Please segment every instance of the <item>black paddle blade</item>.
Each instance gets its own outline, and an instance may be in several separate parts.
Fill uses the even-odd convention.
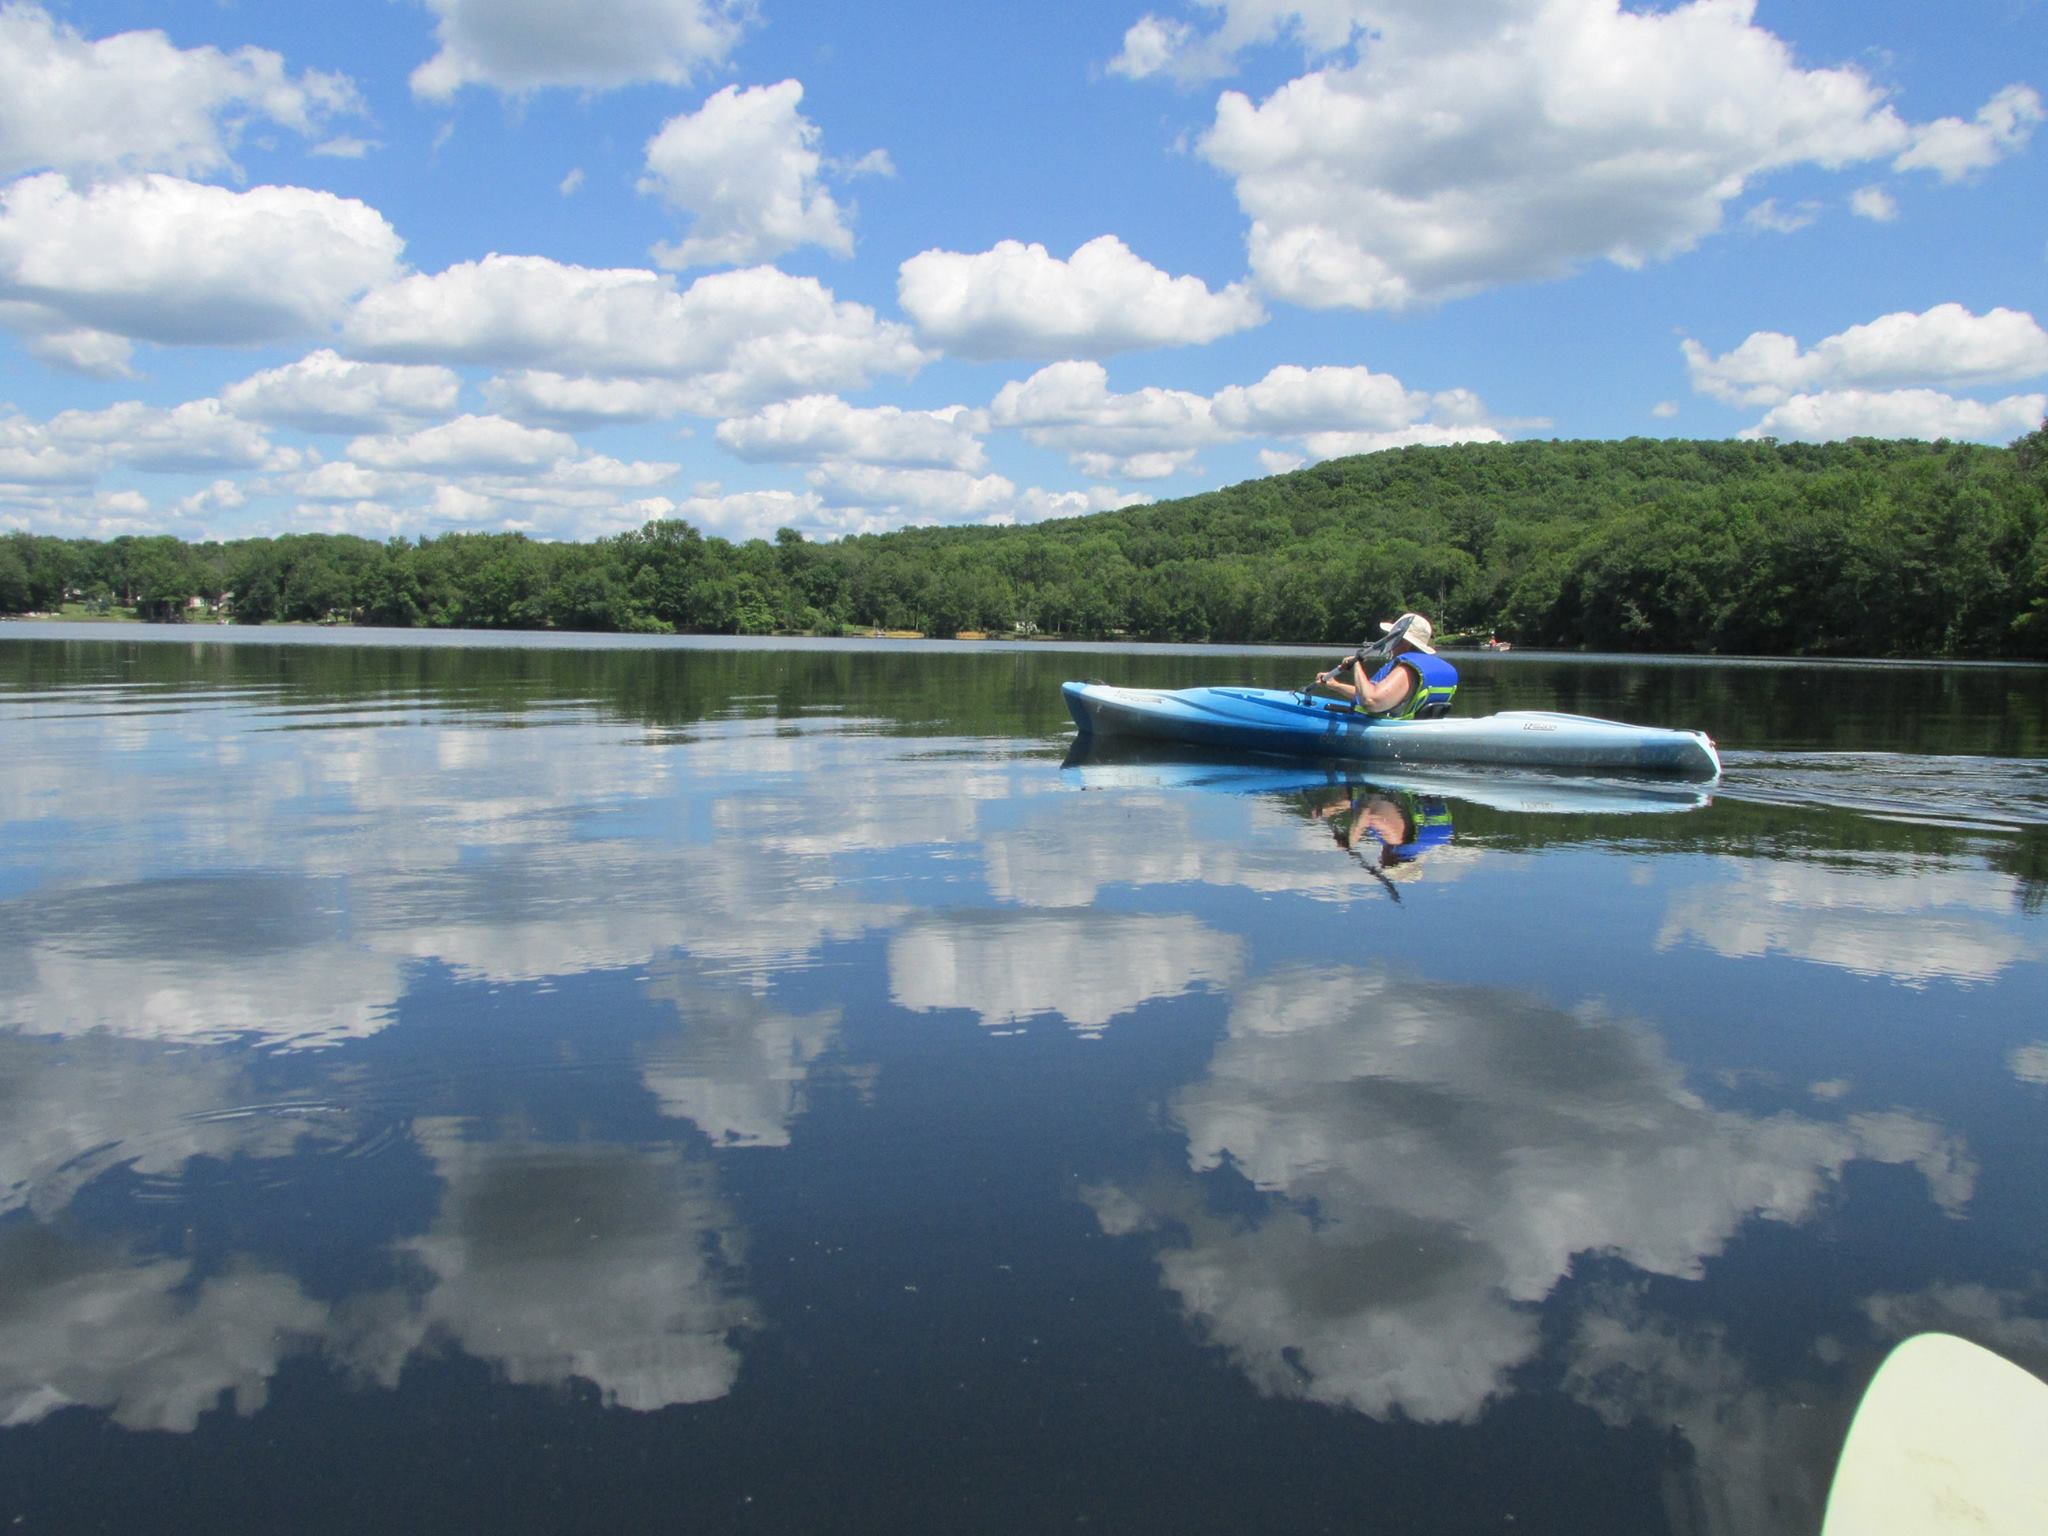
[[[1357,653],[1361,659],[1368,656],[1383,656],[1391,650],[1392,646],[1406,635],[1415,620],[1413,614],[1404,617],[1379,640],[1361,645]]]

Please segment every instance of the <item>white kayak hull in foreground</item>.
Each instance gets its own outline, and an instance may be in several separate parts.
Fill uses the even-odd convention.
[[[1474,765],[1667,775],[1695,780],[1718,779],[1721,764],[1713,742],[1701,732],[1646,727],[1563,713],[1512,711],[1489,716],[1415,721],[1380,720],[1358,714],[1347,706],[1286,691],[1235,687],[1150,690],[1068,681],[1062,691],[1076,724],[1084,734],[1188,743],[1234,751],[1408,765]]]
[[[1896,1347],[1878,1370],[1854,1415],[1829,1495],[1821,1536],[2038,1536],[2048,1529],[2048,1384],[1995,1353],[1953,1335],[1929,1333],[1911,1337]]]

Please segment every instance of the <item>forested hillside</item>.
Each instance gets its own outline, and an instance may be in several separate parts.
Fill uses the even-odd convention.
[[[76,541],[19,533],[0,541],[0,612],[53,611],[70,599],[168,618],[197,596],[228,601],[238,623],[342,618],[379,625],[769,633],[867,628],[1200,640],[1342,642],[1376,633],[1376,620],[1415,607],[1448,632],[1493,633],[1527,646],[1761,654],[2048,656],[2048,426],[2007,447],[1861,440],[1826,445],[1688,441],[1542,442],[1407,449],[1351,458],[1182,500],[1019,528],[918,528],[815,545],[784,529],[773,542],[730,543],[669,520],[587,545],[539,544],[516,534],[448,534],[411,543],[314,534],[193,545],[169,537]]]

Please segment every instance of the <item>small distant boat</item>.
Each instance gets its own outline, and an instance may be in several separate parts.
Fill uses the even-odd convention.
[[[1129,737],[1299,758],[1334,758],[1402,765],[1493,765],[1551,770],[1659,774],[1704,781],[1718,779],[1722,767],[1714,743],[1703,732],[1647,727],[1564,713],[1513,711],[1482,717],[1392,721],[1359,714],[1349,706],[1295,692],[1241,687],[1212,687],[1165,691],[1068,681],[1062,693],[1081,734]]]

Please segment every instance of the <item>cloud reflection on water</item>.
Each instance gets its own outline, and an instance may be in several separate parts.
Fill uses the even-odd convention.
[[[791,1123],[802,1110],[804,1090],[820,1056],[833,1043],[842,1015],[837,1007],[799,1016],[774,1010],[727,980],[704,976],[701,965],[678,953],[656,960],[643,987],[646,997],[674,1008],[680,1027],[644,1049],[641,1076],[667,1116],[692,1121],[714,1144],[765,1147],[788,1146]]]
[[[890,995],[898,1006],[917,1011],[966,1010],[987,1026],[1015,1026],[1050,1014],[1075,1030],[1094,1031],[1150,1000],[1176,996],[1199,987],[1228,985],[1243,969],[1245,943],[1190,916],[1076,911],[1049,913],[992,910],[937,912],[915,917],[896,930],[889,942]]]
[[[1384,899],[1377,886],[1338,848],[1327,826],[1310,821],[1303,802],[1290,794],[1210,793],[1194,790],[1166,793],[1111,789],[1029,802],[1016,814],[1016,824],[985,831],[980,851],[991,893],[999,900],[1040,908],[1088,907],[1105,888],[1186,885],[1291,895],[1324,902]],[[1430,879],[1441,883],[1468,868],[1477,853],[1451,846],[1433,850],[1427,862]],[[1347,801],[1344,792],[1324,792],[1319,798]]]
[[[303,1140],[338,1144],[347,1134],[346,1118],[314,1104],[295,1114],[290,1106],[249,1109],[254,1094],[240,1058],[221,1050],[165,1050],[155,1045],[98,1034],[75,1039],[0,1034],[0,1216],[25,1208],[45,1221],[63,1210],[78,1191],[111,1168],[126,1167],[144,1178],[174,1178],[196,1157],[284,1156]]]
[[[675,1145],[536,1142],[516,1128],[434,1116],[385,1131],[424,1150],[441,1193],[431,1228],[392,1245],[413,1276],[405,1286],[354,1293],[333,1309],[247,1256],[222,1273],[68,1234],[67,1209],[82,1188],[121,1168],[169,1191],[198,1159],[284,1166],[313,1137],[339,1144],[419,1090],[343,1052],[326,1116],[263,1112],[251,1073],[266,1047],[342,1047],[392,1029],[422,964],[463,983],[531,987],[533,1008],[566,977],[635,971],[656,1028],[636,1027],[626,1065],[667,1117],[690,1122],[716,1145],[786,1146],[810,1076],[834,1040],[840,1010],[781,1011],[762,1000],[770,977],[905,915],[882,891],[836,878],[823,856],[964,834],[973,808],[935,822],[923,785],[877,779],[872,792],[762,801],[763,723],[734,721],[695,746],[650,748],[637,731],[570,719],[536,732],[386,719],[378,731],[215,735],[201,713],[69,717],[62,769],[8,777],[0,810],[23,826],[61,811],[70,820],[30,895],[0,904],[0,1121],[0,1208],[34,1216],[0,1231],[0,1266],[17,1280],[0,1306],[0,1420],[21,1425],[73,1403],[103,1407],[124,1427],[189,1431],[225,1390],[236,1412],[254,1412],[285,1353],[314,1346],[361,1377],[390,1387],[420,1354],[454,1349],[491,1362],[514,1384],[590,1383],[607,1403],[638,1410],[708,1400],[731,1390],[753,1310],[734,1283],[745,1243],[705,1164]],[[613,835],[610,817],[666,799],[691,774],[703,821]],[[774,742],[796,776],[847,750],[820,732]],[[563,1015],[564,1035],[604,1054],[603,1032]]]
[[[711,1171],[670,1148],[471,1140],[459,1123],[422,1121],[414,1129],[443,1186],[442,1204],[430,1230],[396,1248],[417,1267],[418,1280],[397,1288],[358,1292],[333,1305],[310,1298],[297,1280],[244,1258],[204,1276],[189,1259],[138,1254],[111,1240],[84,1237],[68,1224],[23,1223],[0,1229],[0,1428],[33,1423],[64,1407],[101,1407],[123,1428],[187,1432],[227,1394],[233,1411],[246,1416],[262,1407],[280,1361],[293,1350],[320,1348],[351,1373],[391,1389],[410,1359],[453,1349],[493,1364],[514,1384],[560,1388],[587,1381],[608,1404],[641,1411],[714,1399],[731,1391],[741,1367],[735,1337],[757,1324],[753,1309],[732,1278],[744,1249],[734,1220],[714,1191]]]
[[[118,1244],[33,1224],[0,1228],[0,1429],[36,1422],[63,1407],[103,1408],[121,1428],[187,1433],[225,1392],[240,1415],[253,1414],[267,1402],[269,1380],[294,1340],[321,1333],[328,1311],[285,1275],[246,1265],[193,1282],[193,1264],[183,1259],[137,1256]]]
[[[1577,865],[1572,891],[1623,885],[1641,951],[1576,963],[1572,985],[1655,995],[1655,901],[1676,892],[1657,941],[1704,975],[1728,975],[1716,957],[1796,954],[1882,981],[1989,979],[2038,956],[2038,935],[2012,921],[2016,882],[1970,858],[1801,851],[1801,861],[1721,858],[1729,817],[1583,824],[1587,804],[1475,815],[1466,842],[1429,851],[1409,930],[1328,921],[1347,902],[1385,894],[1308,817],[1302,792],[1119,788],[1067,793],[1032,743],[860,735],[858,723],[736,713],[658,738],[568,706],[525,714],[517,731],[441,715],[442,695],[299,710],[71,717],[30,772],[0,778],[0,815],[36,840],[0,910],[0,1422],[88,1404],[135,1428],[189,1430],[223,1393],[234,1412],[263,1402],[277,1367],[296,1351],[379,1389],[448,1355],[484,1361],[498,1381],[644,1410],[709,1401],[743,1387],[754,1301],[740,1212],[777,1209],[757,1230],[799,1244],[792,1191],[838,1151],[829,1136],[879,1133],[916,1151],[944,1071],[1075,1071],[1101,1109],[1087,1198],[1099,1229],[1155,1250],[1164,1293],[1117,1265],[1110,1303],[1131,1308],[1134,1336],[1175,1309],[1260,1391],[1352,1413],[1470,1425],[1519,1392],[1556,1398],[1547,1411],[1616,1425],[1681,1424],[1704,1529],[1806,1528],[1799,1479],[1820,1459],[1799,1402],[1807,1361],[1774,1376],[1715,1320],[1658,1312],[1761,1224],[1817,1225],[1852,1163],[1913,1171],[1891,1180],[1947,1216],[1977,1199],[1971,1151],[1931,1119],[1905,1110],[1842,1114],[1852,1062],[1801,1061],[1804,1077],[1704,1063],[1697,1081],[1650,1022],[1564,1011],[1521,992],[1351,968],[1273,968],[1279,955],[1399,952],[1494,980],[1504,971],[1544,984],[1537,927],[1482,945],[1473,921],[1559,897],[1554,848]],[[221,1203],[318,1170],[360,1203],[342,1284],[320,1257],[223,1220]],[[1059,1234],[1088,1219],[1072,1205],[1072,1165],[1034,1182],[1038,1144],[995,1149],[989,1223]],[[845,1210],[921,1280],[946,1274],[951,1237],[928,1223],[892,1220],[923,1192],[877,1177]],[[1912,1302],[1878,1298],[1874,1328],[1954,1317],[2026,1338],[2024,1308],[1952,1287]],[[168,1206],[238,1251],[195,1258],[106,1235],[121,1221],[148,1229]],[[1170,1050],[1067,1049],[1147,1006],[1175,1028]],[[941,1032],[1033,1026],[1032,1049],[915,1055]],[[1703,1082],[1750,1103],[1817,1075],[1816,1105],[1770,1113],[1718,1108]],[[806,1117],[823,1084],[852,1084],[874,1115]],[[2022,1082],[2048,1081],[2038,1041],[2006,1058]],[[803,1280],[759,1288],[789,1323]],[[913,1354],[931,1333],[855,1342]],[[1133,1374],[1185,1364],[1163,1343]],[[944,1328],[927,1281],[917,1327]],[[1227,1012],[1208,1071],[1185,1082]],[[1138,1172],[1176,1134],[1168,1172]],[[1024,1075],[977,1078],[992,1097]]]
[[[71,1035],[100,1030],[139,1038],[327,1046],[385,1028],[414,962],[432,961],[466,974],[513,982],[643,963],[677,945],[755,979],[812,957],[822,945],[893,924],[906,910],[883,892],[834,877],[815,846],[792,850],[787,819],[766,822],[741,784],[708,783],[711,836],[607,836],[609,816],[660,797],[693,760],[614,728],[575,723],[547,733],[401,724],[372,732],[320,733],[321,750],[247,763],[218,794],[211,771],[185,772],[209,753],[190,716],[166,715],[142,773],[102,750],[128,719],[72,718],[64,727],[97,749],[81,754],[65,803],[72,826],[43,867],[44,887],[0,906],[0,1025]],[[911,812],[929,798],[899,780],[892,795],[868,797],[863,847],[893,836],[930,840],[932,825]],[[14,790],[6,809],[28,820],[51,812],[48,793]],[[827,751],[821,736],[793,743],[800,757]],[[271,752],[278,743],[257,733],[237,739]]]
[[[1985,868],[1976,860],[1863,856],[1824,864],[1717,858],[1710,881],[1673,896],[1657,940],[1660,949],[1695,942],[1731,959],[1781,954],[1864,975],[1910,984],[1993,981],[2015,964],[2042,958],[2039,942],[2003,921],[2021,908],[2022,885],[2015,877]]]
[[[449,1346],[495,1365],[515,1385],[562,1387],[577,1379],[594,1385],[607,1404],[643,1411],[715,1399],[732,1390],[741,1362],[731,1336],[753,1325],[754,1312],[728,1276],[744,1252],[735,1221],[715,1192],[711,1170],[668,1147],[475,1139],[460,1122],[424,1120],[413,1129],[442,1183],[442,1204],[430,1231],[399,1245],[429,1277],[423,1295],[401,1290],[354,1297],[342,1305],[331,1333],[342,1361],[385,1387],[395,1387],[406,1362],[422,1351]]]
[[[1265,1392],[1428,1421],[1471,1422],[1539,1350],[1536,1308],[1567,1278],[1578,1255],[1610,1255],[1647,1274],[1694,1280],[1748,1221],[1806,1222],[1848,1163],[1861,1159],[1914,1166],[1941,1208],[1958,1211],[1972,1196],[1977,1167],[1958,1140],[1910,1113],[1856,1115],[1839,1122],[1715,1109],[1691,1090],[1655,1032],[1633,1021],[1566,1012],[1514,993],[1393,978],[1379,971],[1299,969],[1272,974],[1241,988],[1207,1075],[1174,1095],[1171,1113],[1187,1134],[1189,1176],[1098,1185],[1088,1196],[1105,1232],[1157,1234],[1162,1279],[1189,1317]],[[1255,1221],[1213,1210],[1199,1178],[1229,1167],[1269,1198]]]
[[[1727,1536],[1763,1531],[1805,1532],[1820,1528],[1835,1460],[1865,1384],[1890,1346],[1917,1333],[1936,1331],[1964,1336],[2037,1374],[2048,1376],[2048,1295],[2038,1278],[2030,1287],[1999,1289],[1976,1283],[1939,1282],[1920,1291],[1864,1297],[1859,1308],[1871,1324],[1872,1338],[1854,1348],[1831,1334],[1815,1339],[1807,1355],[1769,1374],[1754,1366],[1723,1323],[1656,1316],[1638,1286],[1596,1286],[1579,1309],[1566,1351],[1563,1389],[1612,1426],[1670,1426],[1684,1437],[1690,1459],[1666,1481],[1676,1527]]]

